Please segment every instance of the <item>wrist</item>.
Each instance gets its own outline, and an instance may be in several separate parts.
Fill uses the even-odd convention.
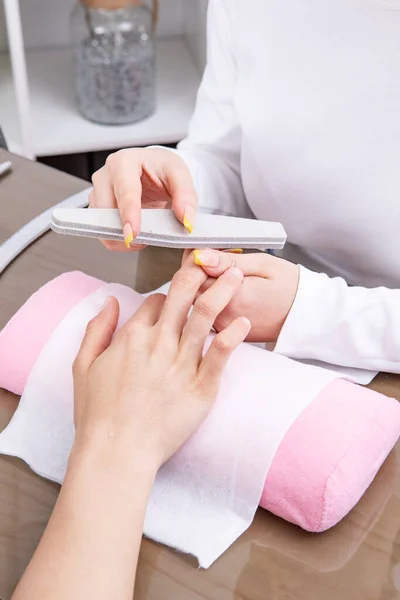
[[[156,475],[159,467],[159,461],[149,453],[144,452],[138,447],[130,441],[128,442],[119,435],[117,439],[113,436],[92,435],[89,437],[76,436],[71,452],[68,463],[68,469],[74,468],[78,465],[88,465],[91,469],[114,470],[122,471],[124,475],[131,474],[135,476],[141,475],[147,479],[154,481]]]

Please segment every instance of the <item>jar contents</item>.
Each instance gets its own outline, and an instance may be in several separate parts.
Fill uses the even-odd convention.
[[[151,15],[146,7],[115,10],[84,9],[87,34],[75,43],[76,69],[76,91],[78,106],[82,114],[89,119],[102,124],[124,124],[136,122],[150,115],[155,110],[155,60],[154,43],[151,33]]]

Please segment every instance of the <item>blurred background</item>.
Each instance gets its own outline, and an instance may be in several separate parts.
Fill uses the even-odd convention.
[[[108,153],[124,147],[160,144],[173,146],[185,136],[205,62],[206,12],[208,0],[0,0],[0,125],[9,150],[89,180],[93,172],[103,165]]]

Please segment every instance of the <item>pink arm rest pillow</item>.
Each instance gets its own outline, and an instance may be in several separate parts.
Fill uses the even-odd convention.
[[[260,506],[308,531],[321,532],[338,523],[355,505],[369,486],[400,434],[400,406],[395,400],[337,378],[327,385],[308,407],[295,421],[283,439],[275,455],[264,486]],[[0,386],[21,396],[35,361],[54,330],[67,313],[79,302],[99,289],[105,283],[79,272],[71,272],[56,278],[44,286],[29,299],[0,333]]]

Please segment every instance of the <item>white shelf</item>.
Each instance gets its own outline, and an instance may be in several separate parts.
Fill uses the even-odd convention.
[[[158,41],[157,46],[157,110],[153,116],[139,123],[126,126],[108,126],[98,125],[84,119],[77,111],[74,95],[74,70],[71,50],[63,48],[33,50],[26,53],[26,58],[31,107],[30,112],[30,134],[34,155],[40,156],[102,150],[131,146],[173,142],[181,139],[186,135],[189,120],[193,110],[196,94],[200,80],[200,75],[190,56],[184,41],[180,39]],[[18,151],[21,147],[16,104],[14,96],[12,79],[8,56],[3,54],[0,58],[0,121],[11,149]]]

